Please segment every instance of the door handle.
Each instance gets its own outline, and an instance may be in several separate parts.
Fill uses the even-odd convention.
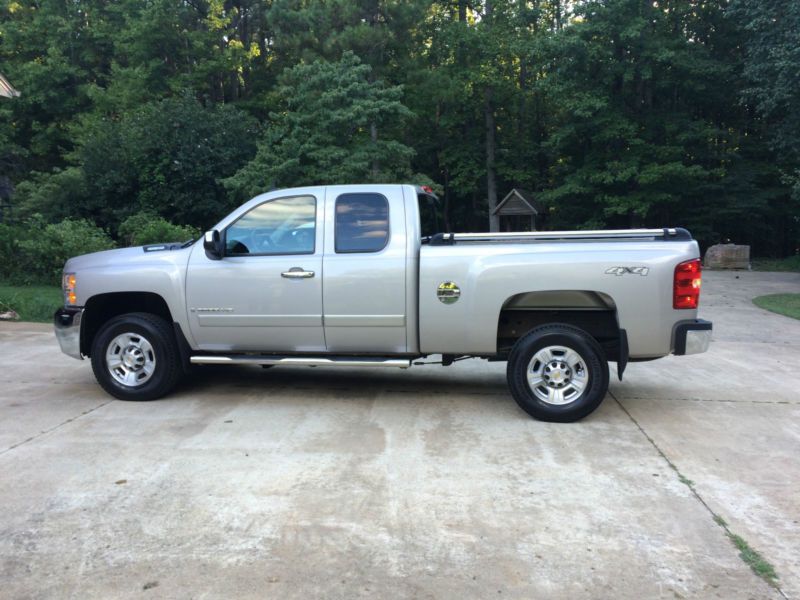
[[[311,278],[315,276],[315,272],[305,270],[299,267],[294,267],[289,270],[281,273],[281,277],[291,279],[302,279]]]

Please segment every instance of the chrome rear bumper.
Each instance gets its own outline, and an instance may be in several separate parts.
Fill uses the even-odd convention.
[[[80,350],[80,337],[83,308],[60,308],[54,315],[54,322],[55,334],[61,348],[62,352],[74,358],[81,360],[83,359]]]
[[[700,319],[682,322],[676,325],[674,331],[674,348],[673,353],[676,355],[686,355],[702,353],[707,351],[710,345],[713,328],[712,322]]]

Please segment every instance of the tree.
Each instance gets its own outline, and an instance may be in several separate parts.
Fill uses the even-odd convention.
[[[352,53],[346,52],[338,62],[316,61],[289,69],[282,75],[278,92],[281,99],[282,110],[273,112],[255,158],[232,177],[226,180],[225,185],[241,200],[276,187],[354,182],[387,182],[407,179],[411,176],[410,161],[414,150],[392,137],[412,113],[400,102],[402,88],[385,86],[380,81],[370,81],[371,68]],[[376,140],[371,134],[370,126],[375,122],[384,134]]]
[[[204,107],[191,97],[182,96],[146,104],[118,118],[103,116],[85,119],[76,130],[77,147],[70,157],[75,166],[64,170],[34,176],[31,184],[19,186],[22,213],[45,212],[50,197],[50,218],[74,217],[91,219],[97,224],[113,230],[128,216],[146,210],[179,224],[199,226],[212,224],[232,207],[219,180],[233,174],[255,154],[256,125],[253,119],[231,106]]]
[[[749,84],[741,92],[742,98],[756,109],[765,120],[771,141],[794,181],[796,193],[800,194],[800,109],[800,4],[791,0],[779,0],[767,3],[734,0],[729,11],[731,16],[737,20],[746,31],[746,58],[744,72]]]
[[[150,210],[178,224],[209,225],[232,207],[219,180],[234,174],[255,153],[256,125],[251,118],[231,106],[205,107],[192,98],[184,96],[146,104],[118,121],[106,120],[81,140],[78,154],[91,196],[98,199],[98,207],[114,207],[119,211],[120,201],[119,187],[129,190],[130,208],[116,218],[144,210]]]
[[[335,181],[428,180],[441,190],[448,230],[486,230],[492,205],[514,186],[532,191],[549,210],[546,228],[686,225],[705,245],[726,238],[752,244],[754,254],[783,254],[797,248],[800,222],[800,4],[787,0],[760,3],[747,0],[364,0],[115,0],[14,0],[0,4],[0,65],[23,96],[0,103],[0,180],[9,181],[18,218],[41,213],[49,223],[68,218],[91,218],[115,234],[120,220],[143,209],[183,224],[204,225],[234,203],[273,186]]]

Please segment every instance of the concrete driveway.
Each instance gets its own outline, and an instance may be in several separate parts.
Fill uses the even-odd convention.
[[[800,322],[753,307],[749,298],[765,293],[800,290],[800,274],[708,272],[700,315],[715,322],[715,342],[705,355],[629,365],[624,383],[614,382],[602,407],[583,422],[565,425],[534,422],[515,406],[506,389],[503,365],[469,360],[448,368],[429,366],[398,372],[313,369],[206,368],[167,399],[151,403],[127,403],[108,398],[94,382],[89,365],[61,356],[49,326],[0,323],[0,598],[702,598],[800,598]],[[777,569],[779,587],[771,587],[744,563],[727,533],[738,535]]]

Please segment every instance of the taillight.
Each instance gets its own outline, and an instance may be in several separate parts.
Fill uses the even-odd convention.
[[[698,306],[701,287],[701,273],[702,267],[700,258],[677,264],[674,273],[673,296],[673,309],[696,309]]]

